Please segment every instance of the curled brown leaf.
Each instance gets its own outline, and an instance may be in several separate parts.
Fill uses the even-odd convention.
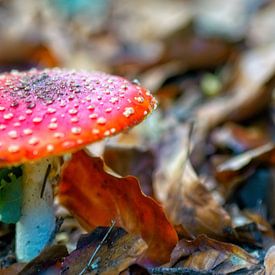
[[[63,171],[63,175],[59,188],[58,196],[61,203],[70,210],[73,215],[81,222],[85,229],[90,230],[98,226],[108,226],[113,219],[117,225],[123,227],[127,232],[140,235],[148,245],[148,249],[144,255],[144,259],[149,260],[155,263],[164,263],[168,261],[170,257],[170,253],[177,241],[177,235],[175,230],[166,217],[161,206],[151,198],[146,196],[141,191],[137,179],[133,177],[120,178],[112,175],[106,172],[103,161],[99,158],[92,157],[83,151],[80,151],[73,154],[71,159],[67,164]]]

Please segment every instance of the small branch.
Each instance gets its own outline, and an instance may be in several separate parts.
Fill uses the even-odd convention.
[[[188,268],[180,267],[174,267],[170,268],[166,267],[156,267],[158,268],[153,268],[149,270],[151,274],[156,275],[174,274],[185,275],[218,275],[218,273],[211,271],[200,271]]]
[[[44,193],[46,184],[51,168],[51,164],[49,164],[46,171],[43,181],[42,187],[41,189],[40,198],[43,198]]]
[[[86,271],[91,271],[92,262],[93,262],[96,255],[101,248],[104,243],[110,234],[114,227],[116,222],[114,221],[112,221],[110,228],[109,228],[104,237],[96,248],[92,255],[91,256],[87,264],[84,268],[79,274],[80,275],[84,275]]]

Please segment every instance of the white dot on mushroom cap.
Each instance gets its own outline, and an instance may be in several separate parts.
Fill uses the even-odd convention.
[[[35,137],[33,137],[29,139],[28,142],[30,145],[35,145],[39,143],[39,139]]]
[[[21,116],[18,117],[19,122],[20,121],[24,121],[26,118],[26,117],[21,115]]]
[[[19,136],[18,135],[17,131],[13,130],[8,132],[8,136],[13,139],[15,139]]]
[[[4,106],[0,106],[0,111],[5,111],[5,107]]]
[[[65,134],[60,132],[55,132],[53,136],[54,136],[54,137],[59,139],[60,138],[64,138],[65,136]]]
[[[72,123],[77,123],[79,121],[78,117],[72,117],[71,120]]]
[[[107,120],[103,117],[99,117],[97,120],[97,124],[103,125],[106,124]]]
[[[64,148],[68,148],[73,147],[75,143],[71,141],[66,141],[62,143],[62,145]]]
[[[134,115],[134,109],[131,107],[126,107],[124,110],[123,115],[126,117],[128,117],[132,115],[133,113]]]
[[[5,120],[9,120],[13,118],[14,115],[11,113],[6,113],[8,114],[4,114],[3,117]]]
[[[118,100],[118,97],[113,97],[108,101],[113,104],[117,102],[118,102],[119,98]]]
[[[47,113],[52,114],[56,112],[56,109],[52,108],[48,108],[47,111]]]
[[[28,115],[31,115],[33,113],[32,110],[28,109],[28,111],[27,109],[25,113]]]
[[[90,114],[89,117],[91,119],[95,119],[99,116],[96,114]]]
[[[18,145],[11,145],[8,147],[8,151],[11,153],[15,153],[19,152],[20,148],[20,146]]]
[[[41,123],[43,119],[40,117],[36,117],[35,118],[34,117],[32,121],[34,122],[32,123]]]
[[[0,124],[0,130],[2,130],[6,129],[6,125]]]
[[[48,144],[46,147],[46,148],[48,152],[52,152],[54,150],[54,146],[52,144]]]
[[[86,108],[89,110],[94,110],[95,108],[95,106],[94,105],[90,105]]]
[[[101,132],[97,129],[93,129],[92,132],[94,134],[99,134]]]
[[[56,123],[50,123],[48,126],[48,127],[50,130],[54,130],[58,128],[58,124]]]
[[[76,109],[71,109],[67,112],[69,112],[69,114],[74,115],[78,113],[78,110]]]
[[[110,135],[110,131],[108,130],[107,129],[104,133],[104,136],[109,136]]]
[[[82,129],[79,127],[72,127],[71,130],[72,133],[75,134],[80,134]]]
[[[39,153],[38,150],[33,150],[32,153],[33,156],[39,155],[37,154]]]
[[[139,97],[134,97],[134,98],[137,102],[142,103],[144,102],[144,98],[141,96],[137,96]]]
[[[14,125],[14,127],[20,127],[21,125],[21,123],[20,122],[16,122],[12,125]]]
[[[34,132],[30,129],[27,128],[23,130],[23,134],[26,135],[30,135]]]
[[[81,139],[77,139],[76,143],[79,145],[83,144],[83,140]]]

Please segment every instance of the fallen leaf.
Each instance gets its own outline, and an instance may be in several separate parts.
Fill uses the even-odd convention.
[[[248,27],[249,27],[247,31],[247,39],[249,44],[252,45],[266,45],[270,43],[274,42],[275,32],[274,33],[275,27],[275,23],[273,19],[274,18],[275,8],[275,3],[272,1],[268,2],[266,2],[264,6],[252,17]]]
[[[206,138],[210,130],[227,121],[238,121],[247,119],[263,110],[270,102],[271,97],[274,85],[275,63],[275,44],[269,44],[271,45],[256,48],[245,52],[238,61],[232,73],[231,85],[226,90],[224,95],[216,98],[211,101],[199,106],[194,116],[197,124],[197,132],[193,140],[194,148],[191,157],[198,167],[205,157],[205,154],[200,153],[205,151],[205,144]]]
[[[204,235],[199,235],[196,239],[191,241],[187,240],[180,240],[171,255],[171,260],[169,266],[174,267],[183,267],[193,269],[200,271],[213,271],[219,274],[227,274],[241,270],[245,269],[246,272],[258,268],[258,260],[236,245],[225,243],[209,238]]]
[[[8,267],[16,262],[16,258],[13,251],[14,243],[14,226],[4,224],[0,222],[0,269]]]
[[[234,178],[238,176],[246,170],[250,168],[264,162],[273,163],[275,162],[275,148],[272,143],[268,143],[264,145],[251,150],[249,150],[242,154],[236,156],[218,165],[215,170],[215,176],[219,182],[231,182]]]
[[[104,169],[104,165],[101,159],[88,156],[84,151],[80,151],[72,155],[72,159],[67,164],[63,171],[63,175],[59,187],[58,196],[61,203],[70,210],[73,215],[79,220],[86,230],[90,230],[98,226],[109,226],[112,220],[116,221],[117,226],[121,226],[130,233],[135,234],[140,234],[147,244],[148,248],[144,257],[149,257],[150,260],[156,263],[163,263],[168,261],[170,257],[170,253],[177,241],[177,233],[168,221],[160,205],[156,203],[153,199],[144,195],[141,191],[137,180],[133,177],[119,178],[107,173]]]
[[[137,258],[146,250],[147,246],[143,239],[137,235],[129,234],[121,228],[114,228],[109,231],[109,229],[100,227],[96,229],[91,233],[84,237],[78,245],[77,249],[72,252],[69,256],[65,258],[62,267],[62,274],[71,275],[78,274],[87,267],[87,265],[92,255],[95,255],[91,265],[87,270],[90,274],[118,274],[127,268],[136,261]],[[106,241],[102,242],[102,241],[106,235]]]
[[[46,274],[50,274],[55,275],[60,274],[60,268],[62,259],[69,254],[68,253],[66,246],[62,245],[53,245],[55,246],[48,247],[43,250],[40,254],[26,265],[25,266],[18,274],[19,275],[25,275]]]
[[[172,2],[165,0],[153,0],[149,2],[145,0],[142,0],[138,2],[130,2],[126,0],[120,0],[118,5],[114,5],[114,20],[112,23],[115,25],[120,37],[127,41],[132,41],[136,43],[141,43],[139,42],[168,36],[171,33],[185,25],[190,21],[191,17],[189,6],[190,6],[187,2],[183,2],[179,0],[176,0]],[[163,24],[163,18],[165,18],[165,24]],[[132,35],[134,31],[135,35]]]
[[[275,244],[275,233],[270,223],[260,215],[254,212],[252,212],[247,210],[242,213],[245,215],[245,216],[256,224],[259,231],[261,232],[263,241],[262,240],[264,248],[268,248],[271,246]]]
[[[256,148],[266,144],[271,141],[267,136],[262,129],[255,127],[244,127],[235,123],[229,122],[221,127],[215,129],[211,134],[211,140],[215,147],[222,148],[227,148],[237,153],[241,153],[250,149]]]
[[[240,210],[238,206],[233,202],[228,209],[230,213],[232,220],[235,233],[230,240],[236,243],[247,245],[247,244],[255,249],[259,248],[262,249],[267,249],[271,246],[275,244],[275,233],[271,225],[263,216],[265,214],[260,214],[260,207],[258,207],[258,213],[250,210]]]
[[[195,18],[194,18],[196,30],[204,36],[222,37],[227,40],[238,41],[244,37],[246,33],[248,21],[253,5],[253,9],[256,9],[256,3],[246,2],[241,1],[243,0],[233,0],[229,2],[222,3],[218,0],[207,0],[202,2],[200,1],[193,1],[193,7],[195,10]]]
[[[24,268],[25,264],[23,263],[15,263],[11,265],[8,268],[0,269],[0,275],[18,275],[19,272]]]
[[[48,46],[44,45],[39,41],[34,41],[31,43],[25,39],[11,39],[13,40],[8,40],[1,44],[0,49],[0,62],[1,66],[5,66],[13,68],[16,67],[22,68],[23,67],[28,68],[33,66],[44,67],[55,67],[60,65],[60,61],[58,59]]]
[[[187,125],[178,126],[174,129],[170,129],[169,133],[163,139],[158,155],[159,162],[154,179],[154,190],[157,198],[163,205],[170,220],[176,225],[181,225],[194,236],[204,233],[215,238],[223,238],[227,233],[232,231],[231,219],[229,215],[202,183],[196,174],[187,156],[188,152],[188,129]]]
[[[120,275],[150,275],[149,271],[143,267],[139,266],[141,265],[133,264],[135,265],[132,265],[126,270],[120,273]]]
[[[272,85],[268,85],[273,79],[275,72],[275,44],[270,44],[269,46],[252,49],[244,54],[236,65],[237,67],[235,71],[234,80],[226,96],[216,98],[216,99],[201,106],[198,110],[196,119],[200,126],[209,129],[214,127],[223,122],[230,120],[239,120],[247,118],[261,110],[270,102],[270,98],[272,91]]]
[[[267,252],[264,261],[265,271],[265,275],[271,275],[275,274],[275,246],[272,246]]]
[[[110,146],[106,145],[103,156],[105,162],[111,169],[117,173],[122,176],[126,176],[130,175],[134,176],[138,178],[141,186],[141,190],[147,195],[153,197],[152,182],[152,175],[155,165],[155,159],[154,155],[152,151],[143,149],[138,147],[120,146]]]

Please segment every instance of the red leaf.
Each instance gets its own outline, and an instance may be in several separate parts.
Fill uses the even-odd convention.
[[[156,203],[152,198],[146,196],[141,192],[140,187],[136,178],[132,177],[119,178],[107,173],[104,169],[104,162],[99,158],[91,157],[83,151],[79,151],[73,155],[71,159],[64,169],[58,195],[61,203],[68,208],[84,227],[85,229],[90,230],[98,226],[109,226],[112,220],[116,220],[116,226],[120,226],[131,233],[140,234],[149,247],[144,256],[151,261],[159,264],[169,261],[170,254],[177,241],[177,235],[175,230],[168,221],[161,206]]]

